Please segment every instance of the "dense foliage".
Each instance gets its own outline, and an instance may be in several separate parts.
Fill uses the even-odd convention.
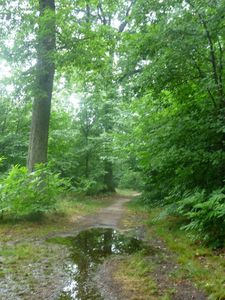
[[[173,209],[173,213],[178,213],[183,215],[188,223],[184,228],[195,232],[197,237],[203,238],[208,242],[218,245],[224,243],[225,228],[222,221],[225,217],[223,192],[217,192],[223,188],[225,179],[224,158],[224,106],[225,102],[224,93],[224,65],[225,61],[224,44],[224,1],[198,1],[150,1],[151,5],[140,1],[139,5],[143,4],[142,8],[137,5],[133,15],[134,19],[131,28],[135,34],[124,36],[124,42],[121,47],[122,56],[121,61],[121,66],[124,70],[122,75],[125,94],[131,87],[133,92],[131,96],[133,100],[130,106],[134,114],[133,136],[134,142],[132,148],[138,159],[145,183],[143,199],[146,203],[158,205],[170,205]],[[186,201],[190,204],[183,211],[183,206]]]
[[[187,195],[185,198],[178,202],[178,206],[177,210],[180,215],[185,217],[189,221],[188,224],[183,226],[182,228],[189,231],[194,231],[198,239],[203,237],[206,242],[209,243],[215,247],[222,246],[224,239],[225,215],[225,196],[224,189],[213,191],[210,195],[206,194],[204,190],[200,192],[196,192],[190,195]]]
[[[91,194],[114,191],[116,186],[143,190],[142,200],[149,205],[169,206],[173,213],[182,216],[184,220],[184,229],[195,233],[196,237],[217,246],[223,245],[225,232],[224,220],[225,140],[225,124],[224,120],[225,106],[225,1],[181,0],[160,1],[156,0],[105,1],[55,1],[56,11],[54,15],[47,11],[44,17],[38,18],[38,1],[25,1],[23,6],[19,0],[11,1],[4,0],[1,9],[2,18],[1,47],[0,61],[6,74],[1,78],[0,154],[4,159],[1,166],[5,186],[0,194],[13,200],[13,191],[20,187],[25,199],[32,199],[35,208],[35,195],[30,195],[26,188],[20,185],[7,189],[8,184],[17,185],[17,175],[33,184],[25,168],[14,167],[8,176],[4,175],[13,165],[26,165],[27,152],[31,118],[31,103],[37,92],[35,85],[38,69],[36,62],[41,58],[36,46],[46,33],[41,31],[50,20],[54,20],[54,28],[55,50],[47,55],[50,61],[54,61],[55,79],[49,136],[48,157],[53,172],[60,173],[60,178],[69,178],[75,190]],[[30,209],[24,201],[20,208],[20,214]],[[15,202],[19,201],[20,194],[16,192]],[[48,201],[43,198],[40,203],[48,205]]]
[[[59,178],[59,174],[52,173],[48,167],[41,165],[37,166],[35,172],[29,173],[26,167],[20,167],[16,164],[0,181],[0,211],[2,217],[8,216],[19,217],[30,216],[28,215],[36,216],[49,211],[55,209],[57,204],[57,196],[69,187],[69,182]]]

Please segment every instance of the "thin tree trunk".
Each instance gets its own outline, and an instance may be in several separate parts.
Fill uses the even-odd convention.
[[[54,55],[56,41],[55,34],[55,0],[39,0],[39,8],[40,12],[39,23],[39,28],[37,44],[37,58],[36,79],[34,93],[35,93],[34,97],[31,129],[27,164],[29,171],[33,171],[35,165],[39,163],[45,163],[47,160],[48,138],[52,94],[55,68],[53,55]]]
[[[115,192],[115,186],[113,172],[113,164],[111,160],[111,159],[106,158],[104,162],[104,169],[105,175],[104,173],[103,183],[105,187],[104,190],[106,192]],[[108,133],[112,132],[114,124],[113,120],[112,115],[111,116],[113,110],[112,103],[105,103],[104,110],[104,114],[103,125],[106,133]],[[106,148],[106,152],[107,156],[111,155],[111,150],[107,149],[107,145]],[[112,99],[113,99],[114,95],[112,94],[111,96],[109,93],[108,97]]]
[[[105,172],[104,179],[105,190],[103,191],[110,192],[115,192],[115,187],[113,175],[113,163],[110,161],[106,160],[105,162],[104,169]]]

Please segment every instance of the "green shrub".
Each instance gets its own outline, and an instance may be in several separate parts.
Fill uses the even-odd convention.
[[[205,191],[197,192],[188,196],[184,200],[177,202],[178,206],[177,210],[179,214],[185,217],[188,221],[187,225],[182,226],[182,229],[194,232],[197,238],[201,238],[208,244],[214,247],[219,247],[225,245],[225,193],[224,189],[219,189],[221,190],[216,190],[209,195],[207,195]]]
[[[144,191],[141,196],[140,199],[143,203],[143,204],[147,205],[152,208],[160,206],[164,206],[165,204],[165,202],[160,190],[153,189],[152,191]]]
[[[143,183],[142,176],[140,172],[134,171],[130,169],[126,169],[128,170],[124,170],[124,172],[121,177],[119,181],[119,188],[123,189],[123,188],[127,189],[131,188],[134,190],[142,190],[143,188]]]
[[[49,167],[39,164],[34,172],[29,173],[26,167],[21,167],[16,164],[0,182],[0,210],[2,214],[7,214],[16,217],[22,217],[28,215],[40,214],[46,212],[55,208],[57,197],[68,185],[68,181],[64,179],[60,179],[58,174],[56,174],[50,171]]]
[[[95,180],[90,178],[90,179],[82,177],[78,179],[80,180],[79,181],[76,186],[76,191],[79,193],[89,195],[95,195],[101,193],[104,189],[104,185],[101,183]]]
[[[5,159],[5,158],[0,156],[0,168],[2,166],[3,162]],[[0,178],[1,178],[3,174],[0,170]]]

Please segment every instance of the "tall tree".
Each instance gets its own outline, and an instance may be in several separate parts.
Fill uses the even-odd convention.
[[[224,29],[224,1],[180,1],[176,0],[159,2],[138,0],[130,27],[130,35],[124,35],[124,39],[121,45],[120,65],[124,72],[121,77],[124,93],[130,93],[134,100],[133,102],[134,116],[136,123],[132,138],[134,142],[131,151],[136,152],[142,169],[146,191],[149,192],[148,199],[164,199],[168,195],[173,202],[175,198],[180,199],[187,192],[197,188],[211,191],[223,185],[225,176],[224,167],[225,154],[224,149],[224,80],[225,76],[224,67],[225,60]]]
[[[39,27],[37,35],[37,54],[36,77],[35,82],[33,107],[31,128],[28,158],[27,166],[30,172],[34,169],[35,164],[42,163],[47,161],[48,137],[50,115],[54,76],[55,71],[54,56],[54,51],[56,46],[55,21],[55,0],[39,0],[39,18],[38,23]]]
[[[86,5],[82,4],[80,8],[76,7],[79,16],[77,22],[79,26],[83,26],[82,37],[76,45],[72,41],[74,38],[74,30],[72,36],[69,29],[75,18],[69,23],[68,34],[64,40],[62,34],[60,38],[64,41],[66,46],[70,49],[68,59],[70,67],[73,63],[71,57],[74,59],[76,70],[80,63],[77,62],[77,45],[83,48],[81,62],[85,59],[85,63],[79,68],[80,80],[83,81],[83,91],[90,94],[95,98],[97,94],[99,98],[99,106],[101,110],[99,121],[106,140],[102,147],[105,151],[104,160],[104,172],[103,183],[105,187],[104,191],[114,192],[115,186],[113,173],[112,150],[112,139],[109,138],[113,131],[114,123],[113,119],[115,114],[115,104],[118,100],[117,86],[115,82],[116,54],[116,48],[120,39],[120,35],[124,32],[128,24],[131,13],[136,1],[130,0],[126,2],[117,0],[113,2],[107,0],[103,1],[100,0],[96,2],[91,2]],[[75,55],[71,56],[71,52],[76,51]],[[81,46],[85,40],[85,47]],[[87,87],[87,80],[91,84]],[[77,31],[77,26],[74,27]]]

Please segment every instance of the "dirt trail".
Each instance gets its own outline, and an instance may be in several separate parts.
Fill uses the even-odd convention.
[[[36,241],[37,245],[48,248],[49,257],[41,259],[34,264],[25,264],[20,272],[13,274],[10,272],[7,278],[0,280],[0,299],[19,300],[43,300],[41,299],[55,300],[62,288],[66,279],[63,265],[68,257],[68,253],[67,249],[59,246],[47,243],[44,240]],[[137,226],[137,220],[133,220],[133,225],[125,228],[123,222],[127,217],[128,213],[125,204],[131,200],[131,198],[137,194],[132,194],[130,197],[116,196],[108,207],[100,209],[98,213],[92,214],[77,218],[72,219],[71,228],[69,231],[59,233],[52,233],[51,236],[46,236],[46,239],[53,236],[70,236],[87,229],[99,227],[112,228],[122,230],[124,229],[139,232],[139,238],[145,238],[145,230],[143,224]],[[98,286],[102,292],[103,298],[107,300],[123,300],[144,299],[142,298],[134,298],[132,293],[124,292],[121,286],[113,278],[113,274],[117,268],[117,258],[107,260],[100,268],[95,277]],[[164,254],[165,260],[159,263],[154,276],[160,290],[164,290],[164,285],[168,286],[170,284],[168,280],[168,274],[173,268],[177,268],[177,264],[169,262],[175,257],[166,250]],[[178,286],[174,287],[177,291],[172,299],[177,300],[206,299],[203,295],[196,290],[190,282],[185,288],[185,283]],[[156,239],[151,246],[162,249],[166,249],[160,240]],[[149,257],[149,264],[156,260],[162,260],[162,257]]]
[[[169,288],[175,292],[170,297],[164,299],[177,300],[206,300],[207,296],[196,288],[193,283],[188,280],[184,280],[176,284],[170,282],[170,275],[174,270],[178,270],[179,266],[176,262],[176,255],[168,250],[162,240],[156,237],[151,239],[151,247],[157,251],[148,257],[149,264],[153,264],[156,266],[155,270],[151,275],[157,284],[159,297],[151,297],[148,299],[162,299],[165,292]],[[95,277],[95,279],[102,293],[103,298],[109,300],[145,300],[142,295],[135,295],[132,291],[125,289],[115,280],[113,275],[116,271],[119,262],[122,257],[114,257],[107,260],[99,269]],[[117,199],[114,204],[104,209],[95,216],[84,218],[84,226],[109,227],[117,229],[124,229],[123,222],[128,217],[127,210],[124,206],[125,203],[130,201],[131,197],[124,199]],[[136,215],[131,217],[133,219],[130,225],[126,229],[126,230],[135,232],[135,235],[142,239],[146,239],[146,228],[143,224],[143,219],[140,223],[140,216]]]
[[[102,209],[97,213],[91,215],[85,216],[80,218],[78,222],[74,222],[76,223],[76,231],[79,231],[94,227],[98,227],[111,228],[118,229],[121,221],[126,210],[125,209],[124,204],[130,201],[130,198],[124,198],[120,197],[115,199],[113,203],[107,207]]]
[[[71,228],[63,232],[57,232],[47,233],[45,237],[38,239],[34,237],[27,237],[24,233],[22,237],[15,238],[12,234],[12,240],[9,240],[6,245],[10,256],[11,254],[10,247],[24,247],[29,249],[29,245],[35,246],[36,244],[37,251],[43,251],[43,256],[40,252],[40,255],[35,263],[31,260],[29,263],[29,259],[22,261],[18,255],[19,262],[13,261],[9,266],[8,262],[4,261],[0,253],[0,300],[41,300],[45,299],[49,300],[53,300],[57,299],[59,293],[67,280],[67,274],[65,274],[64,265],[69,257],[68,249],[65,247],[46,242],[50,237],[59,236],[72,236],[84,230],[95,227],[118,228],[119,224],[123,217],[125,211],[124,204],[130,200],[130,198],[115,196],[111,202],[110,200],[110,205],[101,209],[96,213],[78,217],[76,216],[70,220],[71,222]],[[2,243],[2,251],[6,251]],[[2,275],[4,270],[5,276]]]

